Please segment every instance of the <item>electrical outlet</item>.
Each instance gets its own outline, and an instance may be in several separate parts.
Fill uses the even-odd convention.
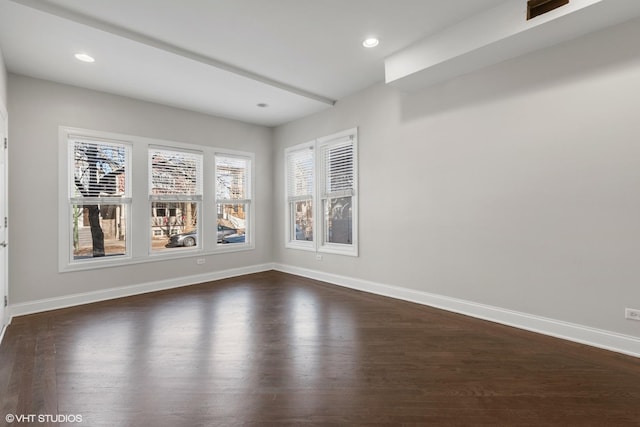
[[[202,258],[200,258],[196,260],[196,264],[201,265],[206,263],[206,259]]]
[[[640,310],[636,309],[626,308],[625,311],[625,318],[628,319],[640,321]]]

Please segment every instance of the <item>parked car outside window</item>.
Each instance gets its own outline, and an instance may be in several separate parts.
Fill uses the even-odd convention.
[[[232,235],[225,236],[222,241],[222,243],[244,243],[245,241],[245,234],[230,234]]]
[[[198,236],[196,230],[178,234],[171,236],[165,247],[169,248],[180,247],[194,247],[197,243]],[[225,236],[238,235],[238,230],[230,227],[218,224],[217,229],[217,239],[218,243],[224,243]],[[244,241],[244,235],[242,235],[242,241]]]

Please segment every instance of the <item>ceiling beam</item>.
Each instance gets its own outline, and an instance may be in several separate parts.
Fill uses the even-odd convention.
[[[253,80],[260,83],[267,85],[313,100],[329,105],[334,106],[337,101],[327,97],[310,92],[233,65],[216,59],[154,38],[71,10],[40,0],[10,0],[13,2],[64,19],[102,31],[179,56],[191,60]]]

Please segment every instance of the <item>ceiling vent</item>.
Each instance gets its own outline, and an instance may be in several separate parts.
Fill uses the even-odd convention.
[[[527,0],[527,20],[531,19],[556,9],[569,3],[569,0]]]

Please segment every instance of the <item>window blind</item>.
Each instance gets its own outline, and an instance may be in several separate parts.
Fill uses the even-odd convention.
[[[70,138],[73,171],[70,175],[70,183],[69,194],[71,199],[82,199],[86,200],[91,198],[128,197],[130,193],[127,174],[129,158],[129,148],[126,144],[122,144],[77,138]]]
[[[152,200],[201,200],[202,196],[202,175],[203,153],[170,150],[153,148],[149,150],[150,177],[149,192]]]
[[[321,165],[322,173],[318,174],[321,181],[321,198],[330,198],[350,196],[354,194],[355,173],[354,162],[354,144],[349,138],[348,140],[328,143],[321,148]]]
[[[244,201],[249,198],[249,180],[250,160],[245,158],[226,156],[219,156],[217,155],[215,159],[216,165],[216,198],[219,203]]]
[[[302,200],[311,198],[313,194],[314,178],[313,180],[314,170],[314,152],[309,146],[301,149],[289,152],[287,155],[287,195],[289,201]]]

